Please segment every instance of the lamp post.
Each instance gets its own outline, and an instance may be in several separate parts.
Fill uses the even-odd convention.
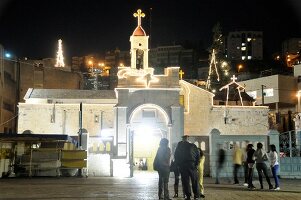
[[[261,85],[261,91],[262,101],[262,105],[264,105],[264,95],[265,97],[264,89],[266,86],[265,85]]]

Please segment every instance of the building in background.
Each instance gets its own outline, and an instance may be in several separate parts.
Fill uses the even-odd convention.
[[[16,58],[5,52],[4,46],[0,45],[0,133],[15,133],[17,128],[16,123],[17,125],[17,111],[18,89],[19,67],[17,61],[16,63]]]
[[[192,49],[186,49],[184,48],[180,45],[175,45],[171,46],[159,46],[155,48],[150,49],[149,60],[150,66],[153,66],[155,69],[155,73],[160,74],[164,73],[164,68],[167,66],[181,66],[181,70],[185,72],[184,78],[187,79],[196,79],[197,77],[197,69],[199,66],[198,57],[196,51]]]
[[[285,60],[284,64],[285,63],[287,67],[292,67],[295,65],[300,63],[300,58],[301,42],[301,38],[291,38],[282,42],[282,54],[280,58],[279,56],[279,60],[281,58]]]
[[[44,89],[83,89],[83,78],[82,73],[70,71],[70,67],[59,67],[61,68],[54,67],[55,62],[48,62],[52,59],[47,59],[39,60],[31,60],[26,59],[22,60],[19,60],[20,70],[20,92],[18,102],[24,102],[24,97],[26,93],[29,88]]]
[[[227,36],[225,52],[227,56],[228,59],[233,60],[240,60],[244,61],[251,60],[262,60],[263,58],[263,33],[260,31],[236,31],[234,32],[229,32],[228,36]]]

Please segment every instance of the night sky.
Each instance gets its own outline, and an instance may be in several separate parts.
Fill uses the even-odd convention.
[[[281,43],[284,39],[292,37],[301,37],[301,0],[279,0],[275,1],[263,0],[0,0],[0,43],[7,50],[19,57],[41,58],[50,57],[55,57],[57,49],[57,41],[60,37],[63,41],[65,57],[70,60],[72,56],[81,56],[113,49],[117,47],[122,50],[130,50],[129,38],[137,24],[137,20],[133,17],[133,13],[140,7],[147,17],[142,20],[142,26],[151,37],[151,46],[177,44],[184,41],[201,41],[206,49],[212,42],[212,28],[219,21],[223,32],[245,30],[263,31],[264,37],[264,50],[270,54],[280,50]]]

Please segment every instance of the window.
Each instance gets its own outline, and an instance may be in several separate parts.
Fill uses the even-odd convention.
[[[184,95],[180,95],[179,97],[179,101],[180,105],[184,106]]]
[[[273,93],[273,88],[268,88],[270,89],[264,89],[263,93],[264,91],[264,96],[266,97],[270,97],[274,96]]]
[[[258,98],[257,97],[257,91],[250,91],[246,93],[254,99]]]

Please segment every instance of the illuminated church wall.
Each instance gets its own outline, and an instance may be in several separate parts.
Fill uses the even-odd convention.
[[[193,136],[204,136],[209,135],[212,129],[218,129],[222,135],[266,135],[268,131],[268,107],[260,106],[214,106],[212,103],[213,99],[213,94],[208,92],[193,85],[189,83],[182,81],[181,86],[182,89],[180,94],[184,95],[185,108],[184,129],[184,133]]]
[[[79,111],[80,109],[79,104],[54,104],[37,104],[33,104],[19,103],[19,113],[20,113],[18,122],[19,124],[18,128],[18,132],[21,133],[26,130],[30,130],[34,133],[39,134],[64,134],[73,136],[78,135],[79,127]],[[114,125],[114,112],[113,108],[114,104],[110,105],[88,104],[83,104],[83,128],[87,130],[90,136],[100,135],[100,131],[106,129],[113,129]]]
[[[212,104],[212,100],[213,94],[184,81],[181,81],[181,92],[180,94],[184,95],[185,108],[184,117],[184,132],[185,134],[195,136],[208,135],[209,125],[210,124],[209,117],[210,111]]]

